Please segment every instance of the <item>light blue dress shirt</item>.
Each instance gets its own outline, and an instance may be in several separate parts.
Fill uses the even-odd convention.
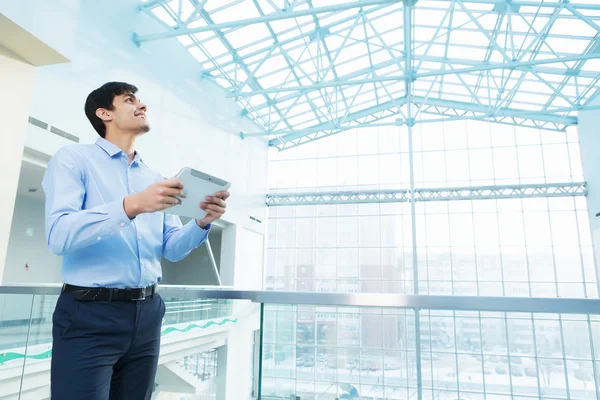
[[[160,282],[162,277],[161,266],[161,256],[173,262],[183,259],[206,240],[210,227],[201,229],[194,220],[183,226],[179,217],[161,212],[140,214],[131,221],[124,211],[123,201],[126,196],[142,191],[154,182],[163,179],[161,175],[149,169],[143,162],[137,152],[133,161],[130,165],[128,157],[119,147],[100,137],[96,144],[67,146],[59,150],[49,163],[42,184],[46,197],[45,216],[46,238],[50,249],[54,254],[63,256],[62,272],[65,283],[81,286],[98,287],[137,288]]]

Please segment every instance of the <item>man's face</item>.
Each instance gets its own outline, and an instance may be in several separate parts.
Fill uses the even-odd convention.
[[[112,117],[112,123],[122,131],[129,131],[138,134],[142,134],[148,132],[150,129],[150,125],[146,117],[146,112],[147,108],[145,104],[140,101],[133,93],[128,93],[117,96],[113,99],[113,110],[109,111]]]

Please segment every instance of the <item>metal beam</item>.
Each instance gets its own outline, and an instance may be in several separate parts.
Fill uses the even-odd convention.
[[[578,122],[576,117],[553,115],[552,110],[542,111],[521,110],[509,108],[502,108],[496,109],[492,106],[484,106],[463,102],[433,98],[426,99],[422,97],[415,96],[413,100],[416,104],[451,108],[453,109],[470,111],[480,113],[490,117],[504,116],[509,117],[519,117],[537,120],[568,125],[574,125]],[[568,108],[567,110],[576,111],[577,107],[572,109]],[[559,112],[569,112],[567,111],[556,111]]]
[[[312,85],[307,85],[295,87],[270,88],[258,91],[248,92],[235,92],[227,94],[227,97],[248,97],[263,94],[300,91],[304,94],[309,91],[332,87],[359,85],[377,82],[400,81],[414,80],[422,78],[469,73],[491,70],[516,69],[522,70],[532,66],[595,59],[600,59],[600,53],[589,54],[567,57],[560,57],[552,59],[547,59],[522,62],[511,62],[495,64],[481,64],[477,66],[464,68],[412,74],[408,74],[392,76],[384,76],[375,78],[350,80],[343,79],[330,81]],[[447,59],[445,62],[450,63]]]
[[[365,7],[384,4],[397,4],[401,0],[363,0],[344,4],[305,9],[297,11],[285,12],[284,11],[273,13],[260,17],[246,19],[217,24],[209,24],[205,26],[181,29],[174,29],[170,31],[155,34],[145,35],[134,35],[134,41],[139,45],[144,42],[194,34],[204,32],[221,31],[225,29],[248,26],[250,25],[268,22],[314,15],[318,14],[343,11],[355,8]]]
[[[415,201],[423,202],[438,201],[472,200],[491,199],[529,198],[550,197],[574,197],[587,195],[586,183],[581,182],[573,183],[540,184],[518,185],[480,186],[448,188],[429,188],[415,189]],[[269,194],[266,198],[266,206],[284,206],[338,204],[383,203],[409,202],[411,197],[409,188],[400,190],[354,191],[316,192],[281,194]]]
[[[568,126],[577,124],[577,117],[571,116],[561,116],[556,114],[600,108],[600,106],[587,106],[558,108],[553,110],[540,111],[524,110],[508,108],[502,108],[495,110],[493,106],[488,106],[436,98],[426,98],[419,96],[414,96],[412,100],[414,104],[429,107],[438,107],[466,111],[481,114],[459,119],[469,119],[482,120],[500,117],[520,118],[540,121]],[[366,117],[381,111],[401,106],[406,104],[406,97],[394,100],[350,114],[344,122],[330,121],[304,129],[289,131],[266,132],[258,134],[249,133],[249,134],[242,133],[242,137],[275,135],[279,137],[269,141],[269,146],[278,146],[285,142],[291,141],[310,134],[325,131],[339,129],[340,132],[345,130],[360,127],[351,123],[355,120]],[[396,122],[396,125],[405,125],[406,121]],[[426,120],[422,121],[415,120],[414,123],[431,122]],[[439,111],[438,115],[446,115]]]
[[[559,1],[550,1],[518,0],[462,0],[463,3],[487,4],[494,5],[505,5],[509,3],[513,6],[519,6],[547,8],[557,8],[562,6],[566,3]],[[584,10],[600,10],[600,4],[593,4],[577,3],[575,2],[571,4],[574,8]]]
[[[314,133],[327,130],[340,128],[344,122],[347,124],[353,121],[382,111],[401,106],[405,104],[405,98],[404,97],[391,101],[353,113],[347,115],[343,121],[330,121],[302,130],[291,132],[280,131],[278,132],[273,132],[274,135],[286,135],[280,139],[286,141],[290,141],[310,133]],[[274,146],[282,142],[278,139],[274,139],[269,142],[269,146]]]

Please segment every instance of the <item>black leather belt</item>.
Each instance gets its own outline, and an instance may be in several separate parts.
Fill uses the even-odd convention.
[[[142,288],[128,288],[124,289],[112,288],[90,287],[84,287],[66,284],[64,284],[63,287],[62,292],[66,292],[71,293],[76,300],[85,301],[140,301],[144,300],[148,297],[152,297],[157,292],[157,284]]]

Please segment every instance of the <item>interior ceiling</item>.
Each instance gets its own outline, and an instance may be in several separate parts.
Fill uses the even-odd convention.
[[[136,43],[174,38],[198,60],[203,77],[217,81],[243,108],[243,113],[263,128],[263,132],[243,132],[243,136],[267,136],[270,145],[285,149],[359,126],[409,125],[438,121],[475,119],[552,130],[562,130],[577,123],[577,110],[596,108],[594,101],[599,92],[600,53],[598,49],[600,26],[600,2],[595,0],[318,0],[151,0],[142,2],[141,8],[163,25],[152,34],[135,36]]]

